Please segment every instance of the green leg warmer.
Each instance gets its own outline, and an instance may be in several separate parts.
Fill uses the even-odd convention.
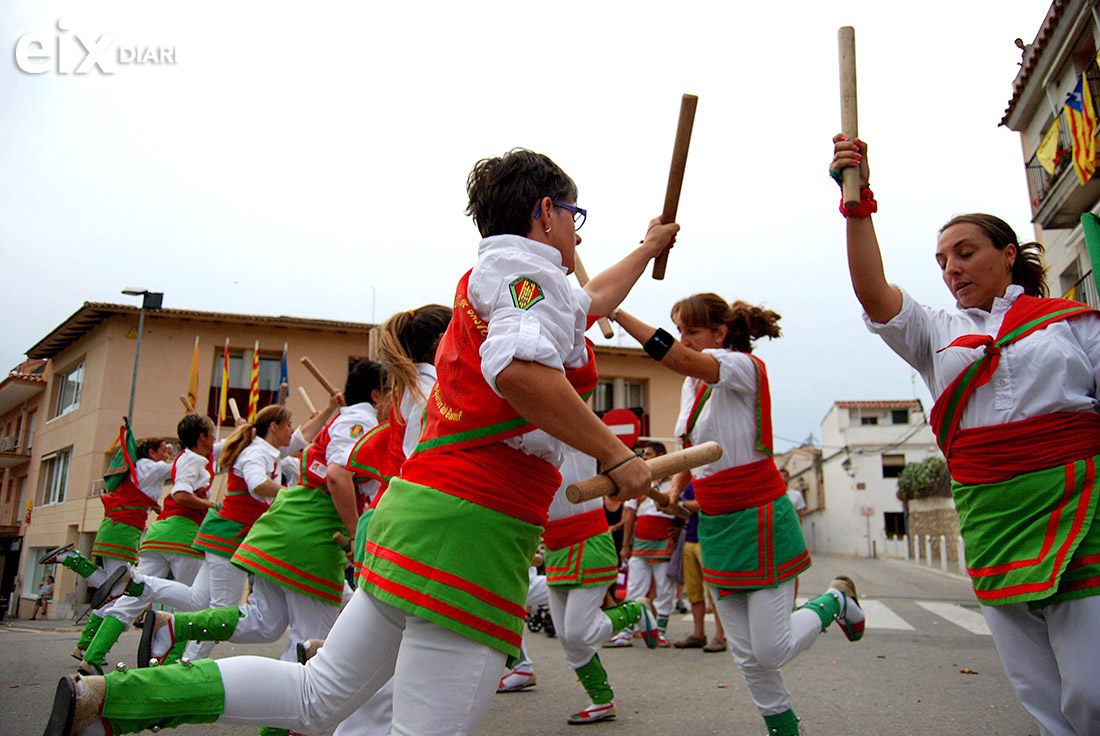
[[[166,655],[162,659],[160,665],[166,665],[175,663],[180,660],[186,648],[188,641],[186,640],[178,640],[171,648]]]
[[[87,578],[100,568],[90,559],[75,551],[70,551],[65,558],[60,561],[63,566],[75,572],[82,577]]]
[[[778,714],[763,716],[766,725],[770,736],[799,736],[800,732],[798,724],[799,720],[792,709]]]
[[[614,634],[622,630],[631,627],[642,618],[642,611],[641,604],[633,600],[628,600],[616,606],[603,610],[603,613],[611,619]]]
[[[840,604],[832,594],[827,593],[808,602],[802,607],[814,611],[821,618],[822,631],[825,631],[838,614],[840,609]]]
[[[234,606],[191,612],[178,612],[173,614],[173,622],[176,641],[228,641],[232,635],[240,617],[239,607]]]
[[[154,727],[171,728],[187,723],[212,723],[224,712],[224,688],[219,668],[214,660],[201,660],[191,665],[177,665],[112,672],[106,676],[106,694],[101,715],[108,720],[114,734],[135,733]]]
[[[261,727],[259,730],[259,736],[288,736],[289,731],[285,729],[279,729],[268,727]]]
[[[97,666],[102,669],[105,665],[106,657],[112,647],[121,635],[127,629],[127,625],[114,616],[108,615],[102,621],[86,649],[84,660],[89,663]]]
[[[103,618],[93,613],[90,615],[79,640],[77,644],[77,648],[86,651],[104,620]]]
[[[659,616],[657,619],[657,626],[659,633],[663,636],[667,630],[668,620],[668,616]]]
[[[586,664],[575,670],[577,677],[591,699],[592,703],[599,705],[611,702],[613,698],[613,692],[608,682],[607,675],[597,655],[593,655],[592,659]]]

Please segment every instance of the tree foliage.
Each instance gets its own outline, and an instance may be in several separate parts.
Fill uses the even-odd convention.
[[[898,479],[899,495],[908,500],[943,495],[950,495],[950,487],[946,477],[947,473],[944,458],[937,456],[933,456],[919,462],[907,464],[902,470]]]

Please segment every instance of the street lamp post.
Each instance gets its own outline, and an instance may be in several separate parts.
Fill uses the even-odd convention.
[[[127,418],[133,423],[134,405],[142,336],[145,310],[162,308],[163,293],[152,292],[146,289],[135,287],[128,287],[121,292],[127,295],[143,297],[142,304],[139,310],[139,322],[132,380]]]

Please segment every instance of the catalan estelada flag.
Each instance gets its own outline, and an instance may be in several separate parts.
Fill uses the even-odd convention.
[[[258,410],[259,388],[258,389],[259,371],[259,352],[258,340],[254,344],[248,406],[248,415],[247,419],[251,424],[255,420]]]
[[[1088,83],[1083,74],[1078,79],[1073,91],[1069,95],[1064,104],[1073,143],[1073,164],[1081,186],[1087,183],[1095,173],[1097,120]]]

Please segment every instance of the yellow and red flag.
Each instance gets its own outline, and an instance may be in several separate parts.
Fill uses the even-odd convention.
[[[1057,155],[1060,122],[1061,118],[1057,117],[1053,122],[1036,151],[1036,158],[1049,175],[1054,175]]]
[[[187,391],[187,400],[193,410],[197,410],[197,394],[199,354],[199,337],[196,335]]]
[[[1077,84],[1064,103],[1073,143],[1073,164],[1081,186],[1086,184],[1095,172],[1097,117],[1087,81],[1083,74],[1078,78]]]
[[[248,406],[248,422],[254,422],[258,411],[259,390],[258,386],[259,376],[259,348],[258,341],[255,341],[254,345],[252,365]]]
[[[221,389],[219,405],[218,422],[219,428],[224,421],[226,417],[229,386],[229,338],[227,337],[225,341],[222,370],[221,383]]]

